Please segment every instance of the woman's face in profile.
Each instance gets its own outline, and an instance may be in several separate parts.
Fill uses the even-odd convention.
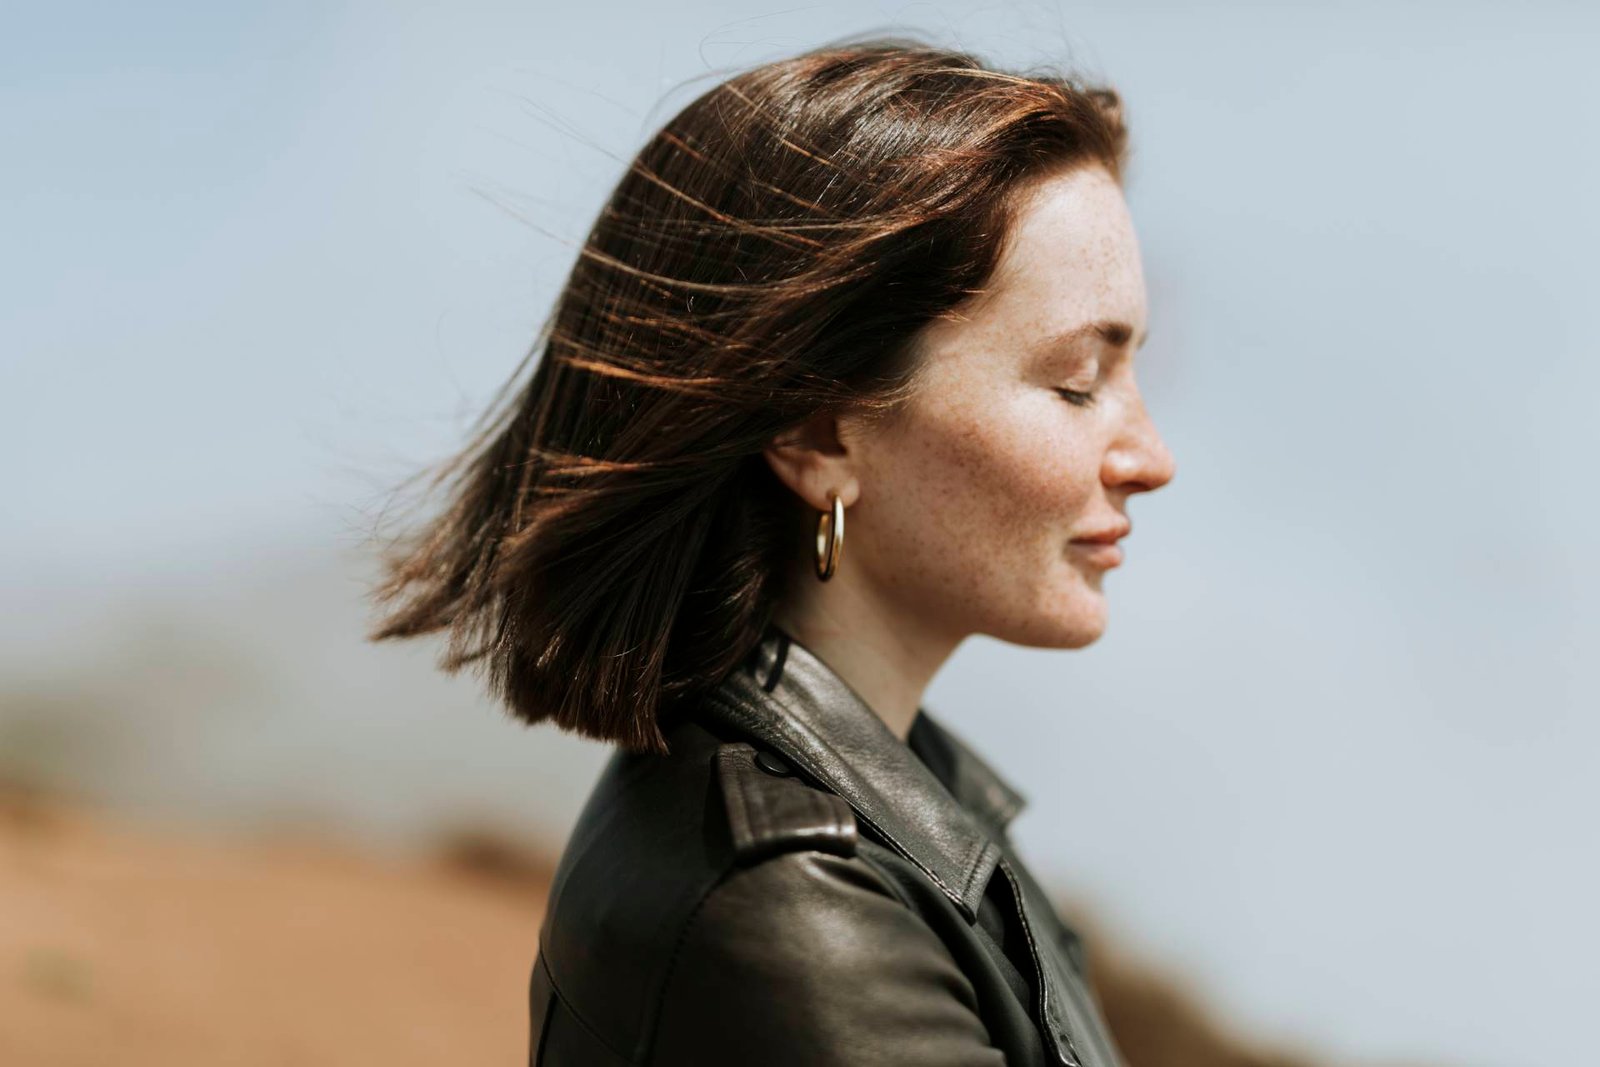
[[[990,287],[961,310],[965,321],[937,320],[921,334],[921,388],[896,421],[872,431],[842,419],[839,432],[851,456],[859,491],[846,523],[845,566],[850,566],[905,616],[947,634],[983,633],[1028,647],[1080,647],[1098,639],[1107,621],[1102,581],[1119,550],[1075,543],[1075,539],[1128,528],[1128,498],[1168,483],[1175,462],[1146,413],[1135,379],[1135,350],[1146,334],[1147,300],[1138,245],[1123,193],[1108,171],[1088,165],[1035,182]]]

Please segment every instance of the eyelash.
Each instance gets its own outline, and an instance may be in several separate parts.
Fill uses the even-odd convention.
[[[1057,392],[1070,403],[1082,407],[1091,406],[1095,401],[1095,394],[1091,392],[1085,392],[1061,388],[1057,388]]]

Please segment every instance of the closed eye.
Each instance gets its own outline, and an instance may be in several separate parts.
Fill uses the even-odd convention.
[[[1058,387],[1056,391],[1065,399],[1076,406],[1085,407],[1091,406],[1095,400],[1095,393],[1075,390]]]

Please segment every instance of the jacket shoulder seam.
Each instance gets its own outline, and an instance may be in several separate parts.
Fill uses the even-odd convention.
[[[732,866],[707,887],[687,914],[676,935],[661,981],[656,989],[652,1015],[638,1058],[629,1062],[648,1064],[660,1023],[662,1003],[681,958],[683,946],[687,941],[701,912],[717,891],[739,875],[749,873],[770,863],[812,852],[827,851],[807,846],[773,853],[752,864]],[[860,852],[841,858],[848,862],[858,862],[867,867],[888,896],[914,915],[918,911],[879,862]]]
[[[879,861],[866,852],[862,852],[856,857],[870,868],[879,881],[883,883],[895,900],[914,914],[920,914],[914,903],[903,890],[897,878]]]
[[[726,870],[702,892],[686,916],[677,933],[659,984],[654,994],[650,1022],[643,1035],[641,1047],[638,1051],[638,1063],[646,1063],[654,1047],[657,1032],[660,1023],[662,1003],[677,967],[683,947],[698,916],[717,888],[726,883],[736,867]]]
[[[600,1029],[587,1020],[570,999],[563,993],[554,973],[547,960],[541,946],[541,950],[538,954],[538,965],[542,967],[551,985],[552,992],[561,1006],[586,1033],[603,1047],[628,1063],[635,1063],[634,1058],[618,1049],[601,1034]],[[544,1032],[548,1033],[550,1023],[547,1018]],[[543,1039],[541,1034],[541,1048]]]

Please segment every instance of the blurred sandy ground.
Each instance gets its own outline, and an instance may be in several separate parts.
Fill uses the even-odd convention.
[[[524,991],[551,869],[549,858],[471,835],[440,843],[428,857],[399,861],[297,835],[224,839],[139,826],[59,801],[12,791],[0,810],[0,1064],[57,1067],[121,1064],[477,1064],[521,1062],[527,1047]],[[1118,961],[1091,928],[1107,1012],[1133,1067],[1290,1067],[1312,1059],[1254,1051],[1207,1019],[1192,997],[1151,971]]]
[[[73,808],[12,797],[5,807],[0,847],[0,1064],[66,1067],[110,1064],[479,1064],[516,1062],[525,1041],[525,984],[537,934],[544,872],[521,884],[445,863],[397,863],[303,838],[218,840],[130,825]]]

